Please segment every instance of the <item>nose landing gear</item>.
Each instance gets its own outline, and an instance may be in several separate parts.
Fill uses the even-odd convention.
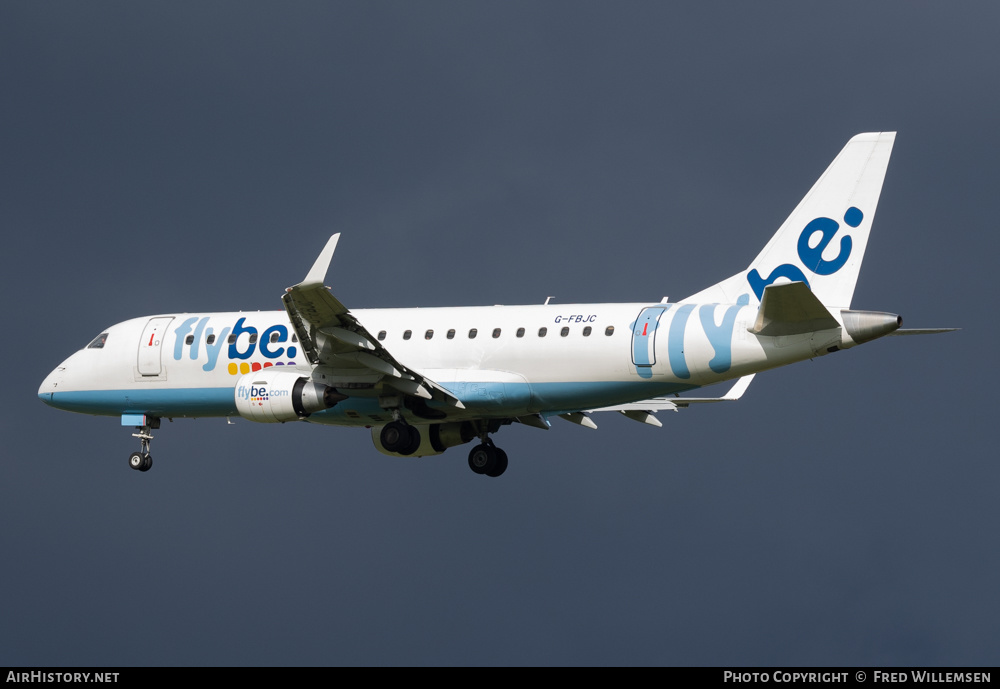
[[[150,452],[151,441],[153,438],[151,430],[160,428],[160,419],[157,417],[147,417],[145,425],[136,427],[137,433],[133,433],[132,436],[140,439],[141,445],[141,451],[131,453],[128,459],[129,466],[133,469],[144,472],[148,471],[152,466],[152,458]]]
[[[133,469],[145,472],[151,468],[152,464],[152,458],[149,453],[137,452],[133,452],[129,457],[129,466]]]

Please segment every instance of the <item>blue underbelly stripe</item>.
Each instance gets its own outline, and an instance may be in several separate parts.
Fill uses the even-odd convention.
[[[472,411],[481,410],[484,416],[522,414],[530,410],[548,412],[575,409],[590,409],[691,390],[698,386],[674,383],[654,384],[643,380],[601,382],[515,383],[450,383],[446,386]],[[116,416],[128,413],[140,413],[169,417],[237,416],[233,387],[216,388],[142,389],[91,391],[67,391],[39,394],[40,398],[47,404],[57,408],[87,414]],[[346,400],[324,413],[334,417],[353,406],[371,406],[366,403],[374,399],[354,398]],[[447,409],[442,404],[431,402],[432,407]]]
[[[170,417],[199,416],[224,416],[237,415],[233,387],[217,388],[198,388],[145,390],[141,389],[94,391],[66,391],[47,394],[41,399],[51,406],[70,411],[98,415],[119,415],[125,413],[145,413],[153,415]]]

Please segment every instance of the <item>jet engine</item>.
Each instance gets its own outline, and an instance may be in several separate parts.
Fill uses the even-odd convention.
[[[269,368],[243,375],[237,382],[235,390],[235,402],[239,414],[246,419],[262,423],[283,422],[304,419],[313,413],[333,407],[338,402],[347,398],[332,387],[312,381],[295,371],[283,371],[270,366]]]

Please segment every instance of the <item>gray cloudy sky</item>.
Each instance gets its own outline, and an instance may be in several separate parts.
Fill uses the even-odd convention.
[[[259,3],[6,2],[0,7],[0,214],[7,246],[0,256],[9,330],[3,348],[9,374],[2,401],[0,665],[380,664],[997,665],[999,639],[995,415],[996,200],[1000,69],[996,3],[477,2]],[[329,233],[344,232],[327,282],[352,307],[644,300],[684,297],[745,267],[852,134],[876,130],[899,131],[853,306],[902,313],[908,327],[962,326],[960,334],[893,339],[759,376],[741,402],[664,415],[661,430],[605,414],[596,432],[558,421],[550,431],[506,427],[496,438],[512,459],[502,480],[484,480],[468,471],[464,447],[424,460],[395,460],[377,453],[363,430],[202,419],[165,423],[152,446],[157,465],[147,475],[128,470],[125,458],[138,445],[117,419],[65,414],[42,405],[35,392],[49,370],[111,323],[158,312],[279,308],[282,289],[302,279]]]

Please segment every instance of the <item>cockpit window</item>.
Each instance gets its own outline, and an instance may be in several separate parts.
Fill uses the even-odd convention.
[[[87,347],[91,349],[100,349],[104,347],[109,333],[104,332],[106,333],[102,333],[91,342]]]

